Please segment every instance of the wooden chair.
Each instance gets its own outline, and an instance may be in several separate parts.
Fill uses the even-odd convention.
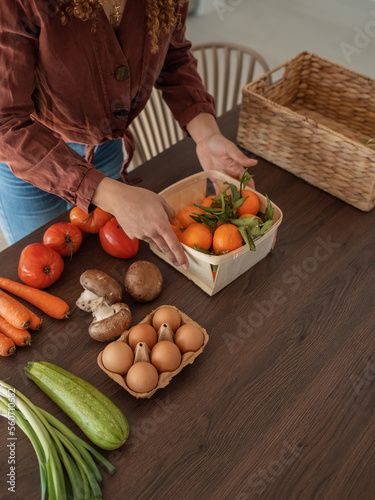
[[[247,47],[235,44],[223,43],[204,43],[192,46],[192,52],[198,62],[198,71],[207,90],[215,99],[217,117],[241,102],[241,90],[245,84],[257,78],[270,69],[262,56],[255,51]],[[149,101],[144,109],[134,121],[129,128],[134,137],[136,148],[132,163],[133,168],[146,161],[184,138],[184,134],[163,99],[160,91],[154,88]]]

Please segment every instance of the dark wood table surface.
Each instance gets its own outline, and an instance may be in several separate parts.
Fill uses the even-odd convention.
[[[34,403],[51,412],[83,437],[75,424],[23,374],[27,361],[44,360],[55,363],[92,383],[115,402],[127,416],[131,430],[128,442],[118,451],[104,453],[118,468],[113,478],[104,474],[102,489],[104,499],[323,499],[375,499],[375,408],[374,285],[375,211],[365,214],[260,158],[259,166],[254,169],[257,190],[270,196],[284,213],[274,252],[213,297],[208,296],[188,279],[153,254],[142,241],[137,257],[128,261],[110,257],[102,250],[97,235],[87,236],[72,261],[66,261],[63,276],[48,290],[73,305],[81,290],[78,276],[88,268],[101,269],[121,281],[130,263],[138,259],[147,259],[159,266],[164,278],[164,290],[154,303],[140,304],[125,295],[136,323],[161,304],[173,304],[207,329],[210,339],[202,355],[149,400],[136,400],[98,368],[96,359],[103,346],[90,338],[87,331],[92,316],[75,308],[67,321],[52,320],[43,315],[44,325],[40,332],[33,334],[33,346],[18,350],[14,356],[0,359],[1,378],[25,393]],[[18,429],[16,449],[16,494],[6,491],[8,460],[6,420],[2,418],[0,425],[0,498],[36,499],[40,496],[39,473],[36,456],[27,438]],[[185,140],[137,169],[132,175],[144,178],[140,185],[157,192],[180,179],[198,171],[199,166],[191,138]],[[19,253],[26,244],[42,241],[44,227],[0,253],[0,275],[16,280]],[[224,135],[235,140],[238,120],[238,109],[220,119]],[[69,220],[65,214],[57,220]]]

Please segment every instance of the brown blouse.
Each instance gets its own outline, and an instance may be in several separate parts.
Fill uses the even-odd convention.
[[[82,208],[87,211],[94,191],[104,175],[66,145],[65,141],[87,144],[87,150],[110,139],[124,137],[126,147],[131,157],[133,144],[127,128],[147,102],[154,85],[162,90],[165,99],[182,128],[200,112],[214,113],[213,98],[206,93],[196,69],[196,62],[189,51],[191,44],[185,39],[185,26],[188,4],[180,8],[182,28],[161,37],[159,51],[155,56],[150,53],[151,38],[146,33],[146,0],[128,0],[118,31],[114,33],[104,11],[99,11],[96,32],[92,31],[91,21],[84,21],[74,18],[64,27],[54,7],[55,0],[0,0],[0,161],[7,163],[15,175]]]

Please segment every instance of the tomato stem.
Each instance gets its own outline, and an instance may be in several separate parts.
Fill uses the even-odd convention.
[[[73,251],[73,243],[71,238],[69,234],[66,234],[65,237],[65,241],[69,246],[68,256],[70,260],[72,259]]]
[[[87,224],[93,216],[93,212],[89,213],[87,217],[82,221],[82,223]]]

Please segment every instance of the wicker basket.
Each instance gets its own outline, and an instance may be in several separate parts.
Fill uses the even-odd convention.
[[[279,66],[243,88],[237,142],[244,148],[269,161],[356,207],[364,211],[370,211],[375,205],[375,146],[363,144],[360,140],[367,140],[375,137],[375,80],[353,71],[308,52],[302,52],[296,57]],[[283,76],[273,84],[269,85],[272,75],[284,71]]]

